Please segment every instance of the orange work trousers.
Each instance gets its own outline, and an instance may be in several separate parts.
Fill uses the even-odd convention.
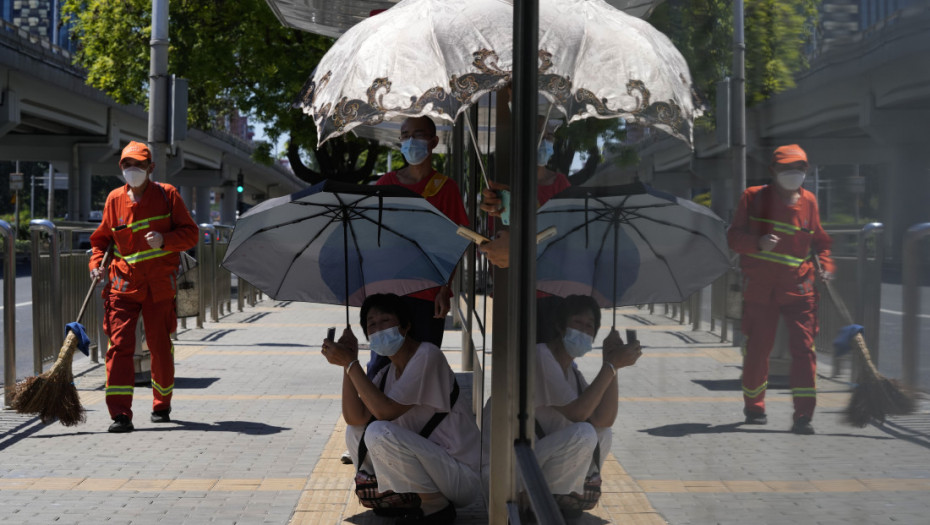
[[[787,327],[791,359],[790,380],[794,406],[794,420],[803,417],[812,418],[816,404],[816,357],[814,341],[817,331],[816,294],[782,294],[774,293],[767,302],[744,302],[742,325],[742,331],[746,337],[742,376],[744,404],[746,412],[765,413],[765,395],[768,382],[769,359],[775,340],[779,317],[783,318]]]
[[[174,299],[153,303],[148,296],[140,301],[122,294],[104,293],[105,312],[103,326],[109,340],[106,356],[107,381],[106,386],[106,402],[111,418],[122,414],[132,418],[132,400],[135,381],[134,357],[136,342],[136,326],[141,312],[146,340],[151,356],[151,381],[154,398],[152,411],[169,410],[174,384],[173,344],[169,335],[176,330],[177,322]]]

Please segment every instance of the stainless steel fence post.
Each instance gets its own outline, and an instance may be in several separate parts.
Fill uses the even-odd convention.
[[[884,227],[882,223],[873,222],[864,226],[858,239],[857,256],[858,300],[856,305],[855,320],[868,328],[864,335],[873,363],[878,367],[880,351],[879,339],[881,322],[880,317],[881,283],[882,267],[884,256],[883,241]],[[870,272],[867,245],[869,238],[874,238],[875,253],[874,258],[876,268]],[[866,304],[873,307],[866,308]]]
[[[905,234],[902,253],[902,307],[903,315],[902,338],[902,364],[904,379],[907,384],[913,388],[917,388],[919,380],[918,371],[919,358],[918,347],[919,331],[918,316],[920,309],[920,287],[922,280],[919,272],[921,264],[918,251],[918,243],[921,239],[930,235],[930,223],[920,223],[909,228]]]
[[[15,241],[16,233],[6,221],[0,220],[0,234],[4,239],[4,265],[3,274],[4,282],[3,289],[4,325],[4,407],[10,407],[15,389],[16,377],[15,338],[15,280],[16,276]]]
[[[63,326],[62,317],[60,279],[60,246],[58,230],[54,223],[46,219],[35,219],[30,221],[30,230],[32,242],[32,284],[33,310],[33,331],[34,373],[39,376],[43,370],[43,357],[42,350],[51,334],[58,335]],[[48,275],[41,271],[39,247],[42,233],[49,236]]]

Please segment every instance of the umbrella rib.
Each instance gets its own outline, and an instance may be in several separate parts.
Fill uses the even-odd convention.
[[[296,252],[281,279],[275,293],[275,297],[279,294],[290,272],[294,265],[293,263],[300,258],[313,242],[319,238],[327,228],[339,219],[338,215],[336,216],[330,216],[329,221],[324,227],[320,228],[316,234],[306,243],[304,247]]]
[[[671,279],[674,283],[679,295],[683,293],[680,285],[665,256],[656,251],[653,245],[643,233],[638,226],[628,222],[629,227],[639,235],[639,236],[657,258],[664,264]]]
[[[409,242],[425,255],[430,264],[437,273],[437,274],[442,275],[442,271],[438,267],[433,261],[428,251],[423,248],[420,243],[403,234],[387,225],[383,224],[379,226],[386,231],[392,233],[398,237]],[[358,214],[358,217],[361,219],[377,225],[377,223],[363,214]],[[436,215],[432,212],[427,212],[433,215]]]

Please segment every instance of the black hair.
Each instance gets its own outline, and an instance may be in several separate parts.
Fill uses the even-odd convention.
[[[601,316],[600,308],[596,301],[591,297],[586,295],[571,295],[566,297],[559,303],[557,315],[555,321],[557,327],[560,333],[564,333],[567,327],[568,319],[572,316],[588,312],[593,314],[595,322],[595,333],[599,330],[600,326]]]
[[[403,329],[409,329],[412,325],[412,314],[407,304],[398,295],[391,293],[386,294],[374,294],[367,297],[361,306],[360,319],[361,328],[367,339],[369,335],[367,329],[367,317],[370,310],[375,309],[381,312],[397,316],[399,327]]]
[[[419,117],[407,117],[411,120],[425,120],[427,126],[431,133],[431,137],[437,136],[437,130],[435,122],[431,118],[427,116],[423,116]]]

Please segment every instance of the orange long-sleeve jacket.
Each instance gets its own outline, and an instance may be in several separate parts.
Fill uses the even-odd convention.
[[[815,196],[803,188],[799,189],[800,197],[796,204],[789,204],[779,197],[775,188],[770,185],[749,187],[743,194],[732,223],[727,232],[728,242],[731,249],[740,254],[740,264],[745,280],[756,285],[765,284],[769,286],[747,286],[744,292],[749,300],[755,292],[769,294],[773,287],[786,291],[806,293],[809,285],[812,294],[815,270],[811,255],[812,251],[817,254],[825,271],[834,272],[835,268],[830,254],[831,240],[821,225],[818,206]],[[781,238],[772,251],[766,252],[759,249],[759,237],[772,233]],[[755,299],[767,300],[764,296]]]
[[[175,281],[179,263],[179,252],[193,248],[198,240],[199,231],[178,192],[172,185],[149,181],[139,202],[133,202],[128,193],[128,184],[116,189],[109,194],[104,208],[102,221],[90,238],[93,251],[89,264],[91,270],[99,266],[107,249],[112,245],[114,249],[112,261],[109,266],[110,292],[144,299],[148,296],[154,302],[172,299],[175,294]],[[144,238],[149,231],[162,233],[164,245],[158,249],[153,249]]]

